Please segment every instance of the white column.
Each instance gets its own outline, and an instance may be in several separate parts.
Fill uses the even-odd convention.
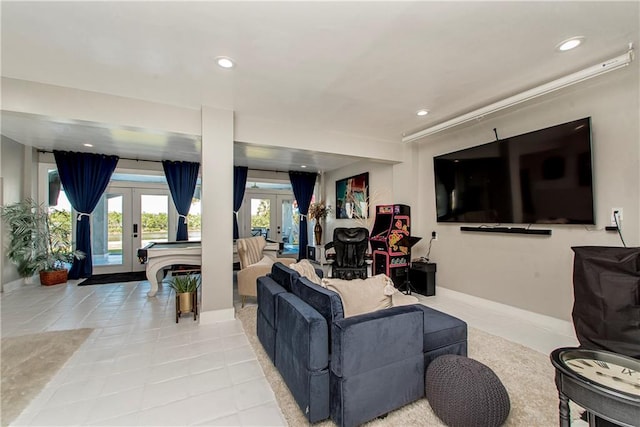
[[[232,111],[202,106],[202,159],[201,164],[202,198],[202,286],[201,324],[234,319],[232,271],[233,257],[233,233],[232,229],[233,199],[233,164],[234,116]]]

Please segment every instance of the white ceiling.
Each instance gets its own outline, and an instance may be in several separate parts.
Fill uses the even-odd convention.
[[[402,136],[626,52],[628,42],[639,43],[639,2],[240,2],[2,2],[2,76],[198,109],[202,104],[233,110],[236,117],[253,117],[283,123],[298,124],[400,144]],[[134,158],[187,160],[199,158],[199,137],[159,134],[147,129],[116,129],[107,124],[75,122],[66,118],[46,118],[2,113],[2,133],[20,142],[46,149],[82,149],[82,143],[91,137],[101,151]],[[325,154],[236,144],[236,163],[260,169],[289,170],[293,164],[307,164],[319,170],[331,170],[359,159]],[[553,49],[560,41],[573,36],[585,36],[584,45],[563,54]],[[231,71],[216,67],[214,58],[221,55],[232,57],[238,65]],[[432,113],[421,119],[414,112],[423,107]]]

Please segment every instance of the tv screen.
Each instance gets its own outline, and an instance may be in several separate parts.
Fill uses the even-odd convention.
[[[434,164],[437,222],[494,223],[594,224],[593,202],[590,117],[435,157]]]

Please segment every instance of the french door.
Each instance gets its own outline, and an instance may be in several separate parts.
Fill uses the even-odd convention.
[[[242,237],[256,236],[260,235],[270,240],[283,243],[285,254],[297,254],[299,243],[299,214],[293,194],[279,194],[247,191],[243,203],[243,217],[240,233]]]
[[[145,265],[139,263],[137,256],[137,249],[152,241],[157,242],[164,242],[175,239],[177,214],[168,189],[149,189],[110,185],[106,190],[91,217],[93,268],[95,274],[141,271],[145,270]]]

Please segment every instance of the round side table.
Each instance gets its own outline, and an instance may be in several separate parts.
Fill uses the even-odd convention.
[[[570,427],[569,399],[587,410],[589,414],[589,425],[595,425],[595,416],[599,417],[622,426],[635,427],[640,426],[640,361],[623,355],[606,351],[575,348],[560,348],[553,351],[550,356],[553,365],[556,371],[555,381],[559,394],[559,423],[561,427]]]

